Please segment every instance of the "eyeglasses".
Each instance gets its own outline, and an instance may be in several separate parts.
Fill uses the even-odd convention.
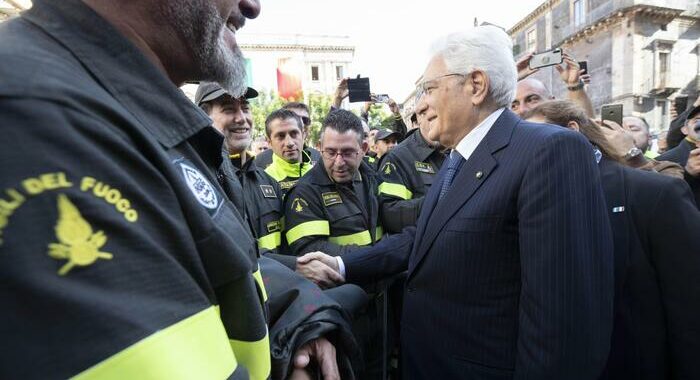
[[[327,150],[323,150],[322,153],[323,157],[329,160],[335,160],[337,156],[341,156],[344,160],[350,160],[355,158],[359,155],[359,151],[343,151]]]
[[[449,73],[447,74],[441,75],[428,80],[424,81],[420,83],[416,86],[416,99],[420,99],[424,95],[430,95],[430,92],[437,87],[438,78],[439,79],[452,76],[461,76],[465,77],[469,74],[455,73]]]
[[[300,117],[302,121],[304,126],[306,127],[310,125],[311,124],[311,120],[310,117],[304,116],[300,116]]]

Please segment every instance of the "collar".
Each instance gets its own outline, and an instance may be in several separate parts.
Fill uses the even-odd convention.
[[[478,146],[494,124],[504,111],[506,108],[500,108],[491,114],[472,130],[457,144],[455,148],[465,160],[468,160],[474,151]]]
[[[423,161],[427,160],[429,156],[438,151],[437,149],[429,145],[420,132],[419,127],[408,133],[411,133],[407,139],[410,139],[416,143],[413,146],[413,150],[418,160]]]
[[[246,157],[245,165],[241,165],[241,160],[242,154],[236,153],[238,154],[229,154],[230,159],[235,168],[239,169],[250,170],[252,167],[252,163],[255,158],[255,156],[252,152],[248,151],[244,151],[242,155]]]
[[[293,163],[289,163],[279,156],[274,153],[272,155],[272,163],[278,172],[285,175],[283,177],[288,177],[297,178],[303,176],[303,168],[301,162]]]
[[[109,93],[124,107],[132,113],[146,129],[158,139],[161,144],[168,148],[174,147],[212,123],[207,115],[190,101],[179,88],[170,81],[168,77],[147,59],[140,50],[122,35],[109,23],[80,0],[34,0],[32,8],[21,16],[40,28],[57,40],[71,52]]]
[[[696,140],[690,136],[686,136],[685,139],[688,142],[694,146],[696,145],[697,140]]]

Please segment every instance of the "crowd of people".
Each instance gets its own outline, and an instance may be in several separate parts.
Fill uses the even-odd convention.
[[[348,94],[347,79],[341,80],[323,120],[316,149],[309,141],[312,111],[303,102],[290,102],[266,116],[263,137],[254,138],[252,108],[259,91],[246,85],[244,60],[234,40],[237,30],[260,13],[260,1],[158,0],[119,2],[103,0],[35,0],[33,8],[0,27],[0,112],[4,136],[0,153],[0,299],[3,306],[0,378],[285,379],[700,379],[700,210],[700,99],[677,113],[669,128],[666,152],[650,152],[650,126],[642,116],[626,114],[621,123],[600,119],[586,91],[592,79],[569,53],[552,68],[529,69],[530,53],[515,62],[510,39],[499,27],[483,26],[437,38],[416,93],[416,102],[407,127],[394,100],[388,102],[392,115],[383,126],[369,125],[369,101],[358,115],[342,107]],[[567,99],[555,99],[546,85],[532,76],[539,70],[556,70],[567,89]],[[178,87],[185,82],[199,81],[193,104]]]

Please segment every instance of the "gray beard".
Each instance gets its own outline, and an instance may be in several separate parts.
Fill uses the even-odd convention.
[[[207,0],[170,0],[162,2],[162,11],[164,20],[169,20],[172,26],[186,44],[193,57],[197,78],[198,80],[216,82],[233,97],[238,98],[243,96],[247,88],[245,66],[243,54],[237,46],[232,52],[227,46],[222,36],[226,22],[219,15],[213,4]]]

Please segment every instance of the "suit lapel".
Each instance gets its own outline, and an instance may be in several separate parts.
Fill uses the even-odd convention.
[[[417,223],[416,240],[412,257],[409,263],[408,275],[409,277],[422,260],[445,225],[468,201],[480,187],[497,168],[498,162],[492,155],[508,145],[514,129],[520,119],[509,110],[505,110],[497,120],[477,148],[463,166],[453,181],[451,189],[440,202],[437,202],[442,180],[445,170],[441,170],[438,181],[430,190],[422,209],[421,215]]]
[[[443,165],[437,175],[432,186],[430,188],[424,199],[418,219],[416,223],[416,236],[413,247],[412,257],[415,257],[415,253],[419,247],[425,233],[425,230],[428,225],[428,220],[432,215],[436,205],[439,194],[442,181],[445,174],[447,165]]]
[[[450,219],[473,195],[476,191],[486,180],[496,168],[497,162],[491,155],[484,144],[481,144],[463,166],[453,181],[450,191],[438,202],[433,206],[434,210],[427,219],[426,227],[418,247],[415,258],[409,267],[409,275],[420,262],[423,258],[439,233]],[[439,186],[435,186],[436,190],[439,195]],[[477,172],[481,172],[480,178],[477,178]]]

